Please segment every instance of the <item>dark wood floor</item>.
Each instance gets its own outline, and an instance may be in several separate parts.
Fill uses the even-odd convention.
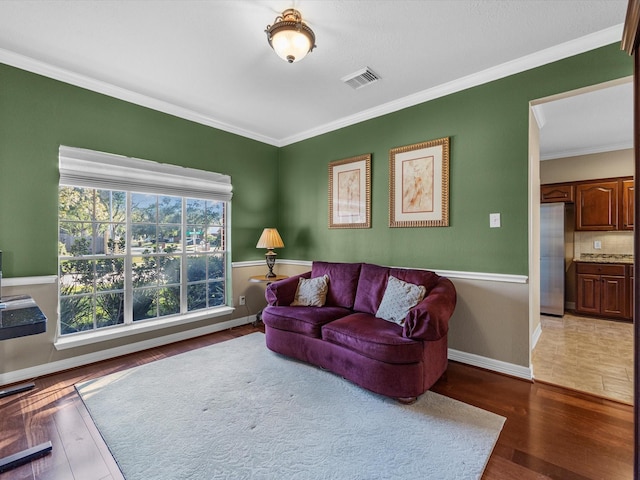
[[[434,386],[434,391],[504,416],[507,420],[483,477],[490,480],[535,479],[579,480],[594,479],[624,480],[633,478],[633,407],[548,385],[523,381],[450,361],[447,376]],[[33,390],[0,399],[0,458],[50,440],[53,445],[52,454],[0,475],[1,480],[29,479],[82,480],[122,479],[120,472],[73,387],[75,383],[257,331],[260,327],[245,326],[146,351],[37,379]]]

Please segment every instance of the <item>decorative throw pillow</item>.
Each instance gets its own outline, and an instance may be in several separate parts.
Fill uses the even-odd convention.
[[[326,274],[322,276],[308,279],[300,278],[298,284],[294,300],[291,304],[293,306],[315,306],[320,307],[324,305],[325,303],[328,287],[329,278]]]
[[[376,317],[402,325],[404,324],[405,318],[410,309],[419,303],[424,298],[426,291],[425,286],[408,283],[389,275],[386,289],[379,307],[376,313]]]

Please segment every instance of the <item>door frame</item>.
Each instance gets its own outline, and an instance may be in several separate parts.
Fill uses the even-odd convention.
[[[640,0],[629,0],[621,44],[621,48],[634,57],[634,145],[635,168],[634,185],[636,192],[640,184],[639,174],[640,170],[640,56],[637,49],[640,44]],[[634,386],[634,479],[640,478],[640,454],[637,447],[640,442],[640,347],[640,321],[635,321],[640,319],[640,301],[635,301],[634,306]],[[634,259],[640,259],[640,235],[634,235]],[[635,195],[634,211],[637,218],[640,204],[640,195]],[[634,261],[634,277],[637,278],[640,273],[640,265],[638,261]],[[634,287],[636,298],[640,299],[638,295],[640,282],[635,282]]]
[[[540,319],[540,185],[540,144],[539,140],[540,130],[545,120],[535,106],[599,90],[629,83],[633,81],[633,76],[629,76],[533,100],[529,102],[529,203],[529,289],[529,360],[530,370],[534,379],[532,360],[532,353],[541,332]],[[638,243],[638,235],[634,235],[634,242]],[[638,196],[636,196],[636,206],[638,203]]]

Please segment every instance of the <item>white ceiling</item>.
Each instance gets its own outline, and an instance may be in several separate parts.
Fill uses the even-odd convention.
[[[630,80],[622,84],[618,84],[534,106],[534,110],[540,129],[540,160],[570,157],[633,148],[633,84]]]
[[[300,140],[597,47],[620,40],[628,0],[223,0],[0,0],[0,62],[8,64],[278,146]],[[317,48],[299,63],[287,64],[269,48],[264,30],[285,8],[297,7],[316,35]],[[366,66],[374,70],[382,79],[357,91],[346,85],[340,79]]]

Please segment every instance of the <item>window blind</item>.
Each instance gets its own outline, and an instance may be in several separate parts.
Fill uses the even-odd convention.
[[[59,146],[59,159],[60,185],[171,195],[223,201],[230,201],[232,197],[231,177],[223,174],[145,160],[73,147]]]

